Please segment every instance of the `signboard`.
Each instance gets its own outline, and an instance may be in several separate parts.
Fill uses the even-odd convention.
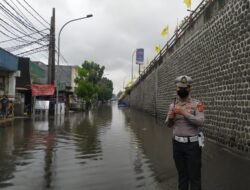
[[[58,90],[59,91],[64,91],[66,88],[66,82],[62,82],[58,81],[56,83],[56,87]]]
[[[35,110],[49,110],[49,101],[47,101],[41,100],[43,101],[36,100],[35,103]]]
[[[139,64],[140,65],[144,63],[144,49],[142,48],[138,48],[140,49],[136,49],[136,64]]]
[[[54,85],[32,85],[32,96],[50,96],[54,95],[55,89]]]

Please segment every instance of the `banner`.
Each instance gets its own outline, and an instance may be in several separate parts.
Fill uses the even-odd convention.
[[[43,101],[37,100],[35,102],[35,109],[38,110],[49,110],[49,101],[41,100]]]
[[[136,64],[143,64],[144,62],[144,49],[142,48],[138,48],[140,49],[136,49]]]
[[[45,84],[47,85],[32,85],[32,96],[50,96],[54,95],[55,90],[55,86],[53,85],[49,85]]]

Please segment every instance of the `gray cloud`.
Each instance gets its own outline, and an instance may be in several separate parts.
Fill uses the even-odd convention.
[[[151,60],[156,55],[154,51],[154,45],[159,44],[164,45],[170,36],[164,38],[159,35],[161,30],[167,23],[170,27],[170,31],[172,35],[177,23],[177,17],[180,21],[185,16],[189,14],[186,10],[183,0],[119,0],[63,0],[42,0],[32,1],[27,1],[40,13],[48,20],[50,19],[52,8],[56,7],[56,24],[57,32],[62,25],[69,20],[83,16],[92,13],[94,17],[73,23],[69,25],[63,30],[61,38],[61,52],[70,64],[79,65],[85,60],[91,60],[106,67],[107,77],[113,80],[116,94],[122,88],[124,80],[128,81],[131,76],[131,66],[132,52],[137,48],[145,48],[145,60],[148,56]],[[202,0],[193,0],[193,8]]]

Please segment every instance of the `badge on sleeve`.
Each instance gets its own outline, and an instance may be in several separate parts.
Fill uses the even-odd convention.
[[[200,101],[197,105],[197,109],[199,112],[203,112],[203,106],[201,102]]]

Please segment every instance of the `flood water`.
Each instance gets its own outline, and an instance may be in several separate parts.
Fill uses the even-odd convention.
[[[77,189],[90,190],[111,190],[122,189],[127,190],[140,189],[147,190],[176,189],[177,179],[177,175],[172,157],[171,136],[171,130],[163,126],[161,122],[157,122],[153,116],[127,108],[118,108],[115,102],[109,105],[104,105],[93,109],[89,114],[83,113],[71,113],[64,117],[59,117],[55,119],[40,115],[33,119],[26,118],[18,119],[0,124],[0,188],[13,190],[66,189],[73,190]],[[241,160],[220,148],[215,145],[210,145],[211,149],[204,153],[205,171],[205,175],[209,176],[216,172],[216,179],[212,177],[206,183],[206,189],[210,189],[215,183],[219,190],[228,185],[225,189],[229,190],[232,186],[230,180],[230,176],[235,179],[235,175],[230,175],[230,168],[234,167],[234,171],[242,171],[244,175],[238,177],[241,181],[236,187],[249,187],[248,177],[244,176],[250,174],[247,168],[250,164],[248,160]],[[237,168],[229,165],[239,161]],[[218,162],[223,169],[216,171]],[[223,151],[223,160],[220,160],[220,155]],[[215,164],[214,168],[210,167],[209,163]],[[223,175],[221,180],[218,178],[220,174]],[[223,167],[228,168],[225,173]]]
[[[142,114],[135,118],[130,109],[119,109],[114,102],[113,105],[105,105],[97,108],[88,114],[82,113],[72,113],[67,116],[59,118],[56,120],[47,118],[43,116],[38,116],[34,119],[16,119],[10,123],[1,124],[0,133],[0,171],[1,169],[0,184],[0,188],[33,190],[50,188],[55,189],[155,189],[160,188],[159,183],[167,177],[171,177],[175,175],[174,166],[169,167],[166,163],[168,162],[172,163],[172,158],[167,153],[167,139],[163,132],[167,128],[154,128],[155,120]],[[166,175],[166,171],[169,171],[169,175]]]

